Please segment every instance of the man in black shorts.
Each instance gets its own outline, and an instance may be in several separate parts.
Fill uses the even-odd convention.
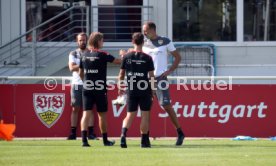
[[[106,113],[108,108],[107,99],[106,79],[107,71],[107,62],[118,64],[122,63],[120,59],[116,59],[108,53],[98,50],[103,47],[103,34],[98,32],[94,32],[90,34],[88,45],[89,43],[89,51],[83,55],[81,59],[79,72],[81,77],[83,81],[83,109],[84,109],[81,121],[82,142],[82,146],[86,147],[90,146],[87,139],[87,130],[89,118],[91,117],[92,113],[93,106],[96,105],[97,110],[99,119],[99,124],[100,130],[102,134],[103,140],[103,144],[106,146],[113,146],[115,142],[107,140],[107,120]]]
[[[76,36],[76,40],[78,47],[79,48],[74,51],[70,52],[69,57],[69,61],[68,63],[69,69],[72,73],[71,88],[70,95],[71,93],[71,104],[72,108],[71,117],[71,132],[69,136],[68,135],[67,140],[76,140],[77,136],[77,132],[76,134],[77,129],[78,119],[78,115],[82,107],[82,93],[83,83],[80,77],[78,72],[79,70],[80,59],[83,54],[88,51],[87,46],[87,36],[84,32],[80,33]],[[96,140],[98,139],[94,133],[94,115],[93,112],[89,121],[88,132],[88,139]]]
[[[123,82],[125,75],[127,75],[127,85],[128,83],[127,92],[127,114],[123,121],[121,139],[121,148],[127,148],[126,137],[127,131],[132,123],[133,120],[137,113],[138,107],[139,105],[141,112],[141,122],[140,126],[141,138],[141,147],[146,148],[151,147],[148,135],[149,128],[150,112],[152,101],[153,93],[152,89],[154,88],[154,67],[152,59],[150,56],[142,52],[142,46],[144,42],[144,38],[143,34],[139,33],[134,33],[132,37],[132,42],[134,45],[133,51],[127,53],[124,57],[122,62],[120,71],[119,76],[119,95],[122,95],[123,91],[121,86]],[[149,82],[148,74],[151,80]]]

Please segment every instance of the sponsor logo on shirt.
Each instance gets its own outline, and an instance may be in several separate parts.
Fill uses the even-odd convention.
[[[98,73],[98,69],[93,69],[95,70],[89,69],[87,70],[86,68],[84,71],[85,74],[88,73],[92,74],[90,73],[94,74],[92,73]]]
[[[131,64],[131,59],[127,59],[126,62],[127,64]]]
[[[99,59],[99,57],[86,57],[85,56],[86,60],[92,61],[96,61],[94,60]]]
[[[130,72],[126,75],[131,76],[133,76],[144,77],[144,73],[134,72]]]
[[[142,60],[133,60],[131,61],[137,64],[146,63],[146,61]]]

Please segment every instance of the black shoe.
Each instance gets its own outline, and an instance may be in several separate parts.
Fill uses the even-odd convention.
[[[116,143],[115,142],[113,139],[112,141],[108,141],[104,142],[104,146],[112,146]]]
[[[70,134],[67,138],[67,140],[76,140],[76,134]]]
[[[148,134],[142,134],[141,141],[141,148],[151,148],[151,146],[149,136]]]
[[[121,148],[127,148],[126,139],[126,137],[122,136],[121,139],[121,145],[120,143]]]
[[[148,139],[143,143],[141,143],[141,148],[151,148],[150,140]]]
[[[95,134],[91,134],[90,136],[89,134],[87,138],[90,140],[99,140],[99,138],[97,138]]]
[[[175,145],[177,146],[181,146],[182,145],[185,138],[185,134],[184,133],[180,135],[179,134]]]
[[[149,144],[144,143],[146,144],[141,144],[141,148],[151,148],[151,145]]]
[[[83,142],[82,147],[89,147],[91,146],[87,143],[89,142]]]

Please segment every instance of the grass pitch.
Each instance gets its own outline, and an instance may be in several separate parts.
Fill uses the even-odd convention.
[[[193,166],[242,166],[246,165],[251,166],[260,166],[258,165],[272,166],[276,166],[276,142],[268,140],[246,141],[233,141],[229,139],[189,139],[185,140],[184,145],[179,147],[174,146],[175,140],[166,140],[162,139],[152,140],[152,148],[142,149],[139,145],[140,141],[133,139],[128,141],[128,149],[121,149],[119,145],[119,140],[117,139],[114,147],[104,147],[101,140],[97,141],[89,141],[91,148],[85,148],[81,147],[81,140],[72,141],[62,140],[15,140],[11,142],[0,141],[0,166],[13,166],[22,165],[33,166],[37,165],[41,166],[45,165],[50,166],[54,165],[61,166],[68,166],[72,165],[77,166],[109,166],[141,166],[145,165],[156,166],[162,165],[167,166],[180,166],[184,165]]]

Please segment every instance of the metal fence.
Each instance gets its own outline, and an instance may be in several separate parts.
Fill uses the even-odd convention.
[[[84,32],[88,35],[94,31],[99,31],[105,34],[105,41],[116,42],[131,41],[131,34],[134,32],[141,32],[142,23],[152,19],[153,11],[153,7],[149,6],[73,6],[54,17],[35,27],[4,45],[0,47],[0,68],[7,68],[7,70],[0,70],[0,75],[5,75],[4,73],[9,70],[8,67],[25,68],[30,68],[31,72],[30,75],[36,75],[36,69],[39,67],[44,67],[57,57],[63,55],[67,55],[69,51],[76,47],[75,42],[76,33]]]
[[[177,51],[180,53],[181,57],[181,61],[178,67],[172,74],[174,76],[215,76],[216,74],[216,50],[215,45],[211,44],[177,44],[176,47]]]
[[[131,39],[131,35],[135,32],[141,32],[141,27],[145,21],[153,20],[153,6],[95,6],[91,8],[91,31],[99,31],[105,34],[105,41],[112,42],[129,42]]]

